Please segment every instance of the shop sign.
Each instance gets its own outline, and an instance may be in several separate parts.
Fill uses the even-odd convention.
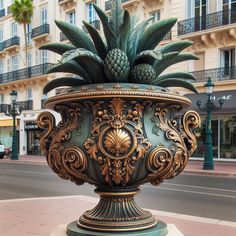
[[[31,124],[33,123],[29,123],[27,124],[26,122],[25,126],[25,130],[30,130],[39,129],[39,128],[36,123]]]

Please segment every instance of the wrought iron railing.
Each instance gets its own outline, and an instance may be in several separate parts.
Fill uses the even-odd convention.
[[[65,35],[65,33],[64,35],[61,31],[60,34],[60,41],[64,41],[68,39],[67,38]]]
[[[53,66],[55,64],[51,63],[45,63],[43,64],[42,64],[26,68],[1,74],[0,75],[0,84],[2,83],[6,83],[18,80],[21,80],[29,78],[35,77],[46,74],[47,70]]]
[[[208,29],[231,24],[236,23],[236,10],[234,9],[229,9],[231,10],[226,10],[212,13],[205,15],[199,17],[191,18],[181,21],[178,22],[178,35],[181,35],[195,32]]]
[[[90,22],[89,23],[97,29],[100,30],[100,21],[99,20],[95,20]]]
[[[111,10],[112,6],[112,0],[109,0],[105,2],[105,11],[107,11]],[[124,3],[129,1],[131,0],[123,0],[120,2]]]
[[[6,16],[5,15],[5,9],[4,8],[0,10],[0,17]]]
[[[40,26],[33,29],[32,30],[32,36],[30,37],[34,38],[40,35],[47,34],[49,34],[50,30],[49,24],[45,23],[47,24],[44,24]]]
[[[8,48],[15,45],[19,45],[20,43],[20,38],[17,36],[15,36],[9,39],[4,41],[4,48]]]
[[[197,80],[196,82],[203,82],[207,81],[207,80],[210,76],[212,80],[215,81],[220,81],[231,80],[236,79],[236,66],[232,66],[234,67],[224,67],[212,69],[189,72],[192,74],[195,76],[196,76]]]
[[[3,51],[4,49],[4,42],[0,42],[0,51]]]

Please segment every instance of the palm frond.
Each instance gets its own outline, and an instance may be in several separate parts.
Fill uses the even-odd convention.
[[[84,21],[83,22],[84,26],[85,26],[89,33],[92,39],[97,51],[99,56],[103,59],[105,59],[105,58],[107,54],[107,47],[103,40],[102,39],[96,28]]]
[[[111,16],[109,21],[109,25],[111,30],[116,38],[119,37],[120,32],[120,28],[123,22],[123,16],[124,12],[121,6],[121,0],[112,0]]]
[[[125,52],[127,51],[127,47],[128,37],[130,33],[131,23],[130,15],[128,10],[125,9],[123,16],[123,22],[120,28],[120,34],[118,38],[119,44],[119,48]]]
[[[102,59],[95,54],[89,51],[82,49],[75,49],[77,50],[68,51],[63,54],[61,62],[64,63],[71,60],[75,60],[79,65],[83,67],[89,76],[90,80],[94,83],[98,83],[107,82],[106,79],[106,77],[104,73],[104,64]]]
[[[161,47],[160,46],[160,50],[163,54],[176,51],[180,52],[186,48],[192,45],[193,43],[192,41],[184,40],[175,42],[168,43],[168,44]]]
[[[132,67],[135,59],[135,57],[137,53],[138,42],[142,31],[145,30],[145,29],[149,23],[153,18],[154,17],[151,17],[138,24],[134,27],[131,27],[131,30],[130,35],[128,39],[127,52],[127,56],[128,56],[131,67]]]
[[[77,77],[61,77],[48,82],[43,89],[43,93],[45,94],[54,89],[59,87],[66,86],[78,86],[82,85],[87,84],[87,82],[81,78]]]
[[[177,72],[173,73],[170,73],[162,75],[156,78],[156,80],[160,81],[162,80],[169,79],[172,78],[170,79],[175,79],[179,78],[177,79],[190,80],[196,80],[196,77],[192,74],[184,72]]]
[[[47,72],[48,74],[51,73],[57,73],[61,72],[70,73],[77,75],[81,77],[85,80],[89,82],[90,81],[91,81],[88,74],[84,68],[76,62],[72,60],[62,64],[61,63],[57,64],[50,68]]]
[[[187,81],[179,79],[167,79],[159,81],[158,80],[153,84],[157,86],[168,87],[180,87],[185,88],[193,92],[198,94],[198,92],[196,88],[195,88],[193,84]]]
[[[193,54],[187,53],[183,53],[179,54],[178,52],[174,52],[172,53],[164,54],[162,60],[156,62],[154,66],[154,70],[156,71],[157,76],[158,76],[167,68],[177,63],[189,60],[198,60],[199,58]]]
[[[68,44],[62,43],[49,43],[44,45],[38,48],[41,50],[48,50],[56,53],[61,55],[66,52],[66,51],[75,49],[76,48]]]
[[[96,12],[100,19],[103,26],[103,29],[105,37],[107,42],[108,48],[110,50],[114,48],[117,48],[117,45],[115,36],[110,27],[109,23],[109,19],[104,11],[101,9],[95,4],[93,6]]]
[[[55,22],[56,24],[63,33],[74,46],[78,48],[84,48],[94,53],[97,53],[96,49],[93,43],[86,33],[85,33],[76,26],[67,22],[66,22],[55,20]]]
[[[171,29],[173,27],[177,20],[176,18],[171,18],[169,19],[160,21],[151,25],[144,30],[138,44],[138,48],[137,51],[138,53],[145,50],[150,50],[155,48],[158,44],[158,43],[162,41],[162,40]]]
[[[152,65],[153,65],[155,61],[160,60],[162,59],[162,55],[158,49],[154,50],[147,50],[140,53],[136,56],[135,60],[134,65],[138,64],[145,63]]]

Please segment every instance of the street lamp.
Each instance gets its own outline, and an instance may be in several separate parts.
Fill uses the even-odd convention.
[[[12,148],[12,152],[11,159],[14,160],[18,160],[18,146],[16,130],[16,116],[19,116],[21,113],[21,108],[17,109],[16,106],[17,91],[13,90],[12,90],[11,94],[10,92],[11,100],[12,104],[8,107],[10,107],[10,109],[6,109],[8,110],[4,113],[8,116],[12,116],[13,118],[13,131]]]
[[[207,112],[206,125],[206,130],[205,134],[206,134],[205,144],[206,148],[204,158],[203,170],[214,170],[213,152],[212,141],[212,137],[211,120],[211,116],[212,112],[219,110],[222,106],[224,102],[224,99],[219,99],[219,106],[216,106],[213,101],[212,99],[212,95],[214,87],[214,83],[212,82],[211,78],[208,78],[207,83],[204,85],[206,94],[208,97],[207,101],[203,107],[201,107],[201,101],[197,100],[197,105],[201,111],[206,112]]]

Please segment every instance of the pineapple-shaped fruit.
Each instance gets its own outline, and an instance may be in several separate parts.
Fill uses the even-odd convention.
[[[131,72],[131,77],[132,77],[134,82],[139,83],[152,84],[152,82],[155,78],[156,77],[156,73],[152,66],[148,64],[142,63],[144,64],[139,64],[135,66]]]
[[[196,80],[192,74],[182,72],[165,74],[164,71],[170,66],[179,62],[198,59],[195,55],[181,52],[186,48],[192,44],[192,42],[183,40],[178,42],[172,42],[161,47],[156,47],[169,32],[176,22],[177,18],[172,18],[154,23],[150,25],[150,18],[140,23],[136,23],[130,16],[128,10],[123,10],[121,6],[121,0],[112,0],[112,8],[110,17],[96,5],[94,5],[96,12],[102,23],[105,39],[100,35],[96,28],[90,24],[83,22],[90,36],[74,25],[67,22],[55,21],[57,25],[70,42],[70,44],[60,43],[51,43],[43,46],[39,49],[46,49],[60,54],[62,57],[58,64],[49,69],[48,73],[59,72],[65,72],[77,75],[73,77],[65,77],[52,80],[44,87],[44,93],[60,86],[79,86],[84,84],[116,82],[150,84],[165,87],[183,87],[195,92],[198,92],[189,80]]]
[[[113,49],[107,53],[107,55],[104,61],[104,69],[106,77],[113,82],[126,82],[129,74],[130,68],[128,58],[126,54],[126,53],[119,49]]]

